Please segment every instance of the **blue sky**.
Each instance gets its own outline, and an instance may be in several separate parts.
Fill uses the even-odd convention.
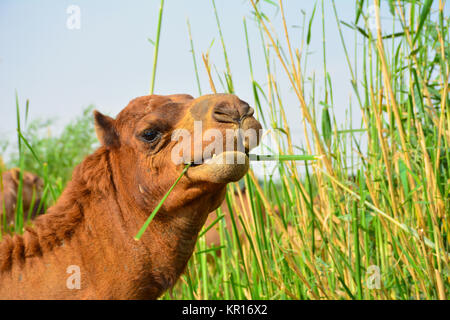
[[[14,138],[15,126],[15,91],[17,89],[22,107],[26,99],[30,99],[30,118],[56,118],[59,128],[81,113],[82,109],[92,103],[103,112],[114,116],[134,97],[148,94],[152,69],[153,47],[146,39],[155,37],[159,0],[139,1],[67,0],[1,0],[0,5],[0,118],[0,135]],[[155,93],[161,94],[184,93],[198,95],[188,37],[186,19],[190,19],[201,79],[203,93],[210,92],[200,53],[207,51],[215,38],[210,54],[211,61],[220,72],[225,69],[221,47],[211,0],[166,0],[164,11]],[[252,104],[253,100],[243,26],[243,17],[247,19],[252,55],[256,80],[262,85],[267,81],[258,30],[251,18],[251,10],[249,2],[241,0],[216,0],[235,84],[236,94]],[[351,94],[350,77],[340,41],[330,0],[325,0],[325,19],[327,55],[327,68],[332,77],[335,102],[334,106],[339,122],[343,123]],[[301,9],[305,11],[308,20],[315,1],[298,1],[288,0],[284,2],[290,34],[295,46],[299,47],[301,30],[292,25],[301,25],[302,19]],[[323,72],[320,5],[314,20],[307,75],[315,73],[318,80]],[[281,67],[278,72],[280,78],[291,125],[296,128],[301,120],[297,102],[287,82],[283,80]],[[81,30],[70,30],[66,27],[67,9],[72,4],[81,8]],[[354,20],[354,0],[336,0],[340,20],[349,21]],[[281,33],[280,16],[268,6],[267,14],[274,19],[275,26]],[[354,44],[354,33],[344,26],[344,35],[350,49]],[[382,16],[389,18],[389,14],[383,4]],[[320,92],[322,86],[320,81],[315,89]]]

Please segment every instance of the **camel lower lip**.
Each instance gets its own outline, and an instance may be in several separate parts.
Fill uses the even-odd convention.
[[[217,155],[213,158],[209,159],[203,163],[194,165],[189,168],[186,174],[189,177],[195,180],[204,181],[208,181],[216,183],[226,183],[240,180],[246,173],[249,167],[249,158],[247,154],[239,151],[226,151]]]
[[[218,154],[220,155],[214,155],[214,157],[212,158],[205,159],[200,163],[191,162],[190,165],[191,169],[192,168],[198,167],[204,165],[216,164],[218,163],[213,163],[209,162],[212,161],[216,156],[219,157],[223,154]],[[249,157],[249,154],[247,150],[245,153],[246,158],[247,157]],[[234,152],[234,151],[231,153],[240,154],[243,152]],[[229,163],[232,164],[240,164],[238,163]],[[242,162],[245,163],[245,161]],[[230,153],[229,151],[228,154]],[[228,164],[227,162],[226,164]]]

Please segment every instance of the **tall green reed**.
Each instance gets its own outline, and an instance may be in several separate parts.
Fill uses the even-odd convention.
[[[258,117],[270,128],[285,127],[276,153],[292,156],[296,147],[284,117],[284,106],[277,89],[283,84],[275,80],[274,65],[281,67],[298,99],[303,122],[308,153],[320,155],[305,165],[305,174],[300,174],[295,163],[289,161],[276,164],[281,179],[276,180],[270,175],[257,179],[251,171],[245,179],[245,193],[237,198],[232,196],[238,185],[229,186],[226,202],[232,217],[231,235],[222,219],[206,229],[218,227],[221,237],[220,257],[213,251],[205,250],[204,243],[189,264],[190,285],[196,298],[283,299],[447,299],[449,289],[448,244],[449,147],[448,79],[449,73],[448,18],[444,14],[444,4],[440,1],[438,10],[433,13],[430,1],[410,3],[389,0],[392,27],[380,23],[378,2],[355,1],[355,21],[340,21],[336,3],[331,4],[356,101],[349,104],[361,111],[361,126],[355,128],[352,118],[348,128],[339,129],[334,116],[333,75],[328,73],[326,52],[325,5],[321,0],[324,96],[317,96],[315,90],[310,100],[306,98],[306,51],[311,37],[311,22],[317,13],[312,12],[308,23],[304,19],[305,45],[295,49],[290,39],[282,1],[277,4],[282,20],[282,27],[278,35],[267,15],[263,11],[265,3],[250,1],[266,59],[267,80],[265,90],[255,78],[246,20],[243,29],[248,52],[250,79]],[[227,52],[217,10],[213,2],[213,8],[219,30],[226,69],[224,84],[231,76]],[[186,282],[182,281],[172,292],[174,298],[188,297]],[[380,271],[380,288],[370,282],[373,270]],[[354,39],[345,38],[342,28],[353,28]],[[198,255],[208,255],[210,263],[198,263]],[[320,119],[316,114],[317,102],[323,107]],[[215,92],[214,77],[209,73],[211,89]],[[368,15],[371,4],[375,9],[375,17]],[[214,68],[208,54],[207,70]],[[375,30],[371,25],[374,18],[376,22]],[[363,42],[362,48],[355,45]]]

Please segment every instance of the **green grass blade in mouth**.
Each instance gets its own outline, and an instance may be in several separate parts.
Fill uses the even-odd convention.
[[[315,155],[263,155],[249,154],[249,157],[250,161],[311,161],[320,159],[320,157]]]
[[[191,165],[192,164],[187,164],[180,175],[158,204],[147,219],[146,221],[137,234],[134,239],[137,241],[140,240],[140,239],[150,223],[160,209],[167,198],[179,181],[186,172]]]

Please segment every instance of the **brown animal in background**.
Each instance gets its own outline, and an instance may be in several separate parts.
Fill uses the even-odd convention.
[[[238,207],[239,212],[243,215],[247,215],[247,219],[252,219],[252,213],[250,205],[244,192],[237,191],[231,196],[233,197],[232,204],[235,203]],[[205,237],[206,247],[217,247],[221,245],[220,238],[219,227],[219,223],[218,223],[206,232]],[[220,207],[224,215],[225,227],[231,237],[233,234],[233,227],[231,215],[226,201],[223,201]],[[242,225],[237,216],[237,212],[233,211],[234,216],[239,237],[243,237],[244,232]],[[212,223],[217,219],[217,215],[213,211],[208,217],[205,226],[208,226]],[[240,192],[244,203],[244,208],[242,205],[239,196]],[[216,250],[216,254],[220,256],[222,250]]]
[[[170,138],[175,129],[182,128],[194,133],[194,121],[201,121],[203,130],[214,128],[226,136],[226,130],[239,128],[260,131],[261,126],[252,115],[254,110],[233,94],[205,95],[196,99],[188,95],[146,96],[135,99],[114,119],[95,111],[96,132],[102,146],[75,168],[72,178],[56,204],[34,220],[34,226],[27,228],[24,234],[5,238],[0,244],[0,298],[7,299],[154,299],[173,286],[183,271],[194,249],[198,234],[205,222],[209,212],[214,210],[223,202],[227,183],[238,180],[244,176],[249,166],[248,157],[241,152],[227,151],[219,154],[207,164],[203,162],[189,168],[154,218],[140,241],[133,240],[135,235],[163,196],[183,170],[185,163],[175,164],[171,159],[172,150],[178,143]],[[246,157],[243,164],[219,162],[229,155]],[[196,139],[192,148],[203,151],[211,143]],[[188,162],[195,160],[184,154],[183,161]],[[244,140],[245,146],[248,153],[248,140]]]
[[[233,213],[235,220],[237,232],[242,242],[246,240],[245,232],[241,222],[238,217],[238,213],[243,216],[244,221],[248,221],[252,223],[254,218],[251,205],[247,197],[245,188],[234,192],[231,196],[231,201],[232,205],[235,205]],[[206,232],[205,237],[206,247],[217,247],[221,246],[219,228],[219,224],[217,224]],[[226,229],[231,236],[233,233],[233,225],[230,212],[226,201],[223,201],[222,205],[220,206],[222,211]],[[214,213],[211,213],[208,218],[205,224],[207,227],[216,220],[218,216]],[[266,211],[263,206],[260,208],[263,221],[266,221]],[[273,209],[275,214],[279,215],[279,209],[276,204]],[[217,255],[221,255],[221,249],[215,251]]]
[[[2,181],[0,184],[0,228],[2,228],[4,219],[3,215],[6,215],[6,222],[8,226],[14,224],[20,175],[20,170],[16,168],[9,170],[2,173]],[[22,195],[23,213],[24,211],[24,219],[28,218],[28,214],[31,209],[31,218],[34,218],[37,214],[42,213],[42,209],[38,212],[41,194],[43,186],[43,182],[41,178],[34,174],[29,172],[23,172]]]

